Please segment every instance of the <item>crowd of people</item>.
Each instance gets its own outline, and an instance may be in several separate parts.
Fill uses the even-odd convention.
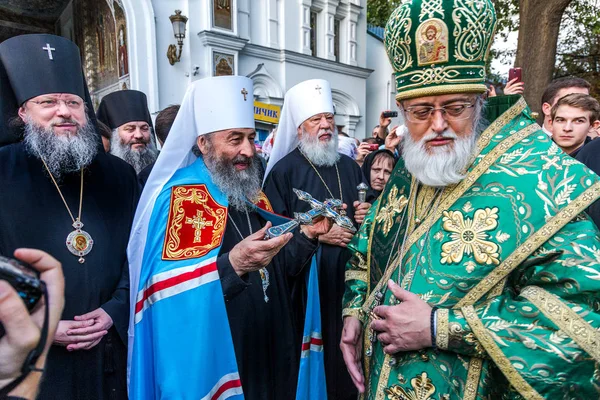
[[[76,44],[64,38],[46,34],[16,36],[0,44],[0,181],[6,189],[0,193],[0,253],[30,266],[47,288],[31,311],[24,302],[31,279],[0,262],[0,277],[17,276],[19,286],[0,279],[0,398],[27,399],[341,399],[546,399],[598,398],[600,391],[600,261],[599,257],[600,191],[600,106],[585,80],[571,76],[551,81],[541,99],[542,127],[522,96],[527,84],[511,78],[501,93],[486,85],[483,73],[495,22],[492,1],[484,0],[470,12],[487,23],[474,25],[461,18],[455,1],[443,0],[433,11],[426,1],[405,2],[389,17],[385,44],[396,78],[396,105],[403,124],[391,127],[393,110],[383,110],[369,137],[358,141],[336,126],[330,82],[321,78],[300,82],[286,92],[278,126],[257,152],[252,79],[240,76],[210,77],[191,82],[181,103],[164,108],[153,121],[144,92],[122,90],[106,95],[94,112]],[[476,34],[480,41],[467,47],[447,35]]]

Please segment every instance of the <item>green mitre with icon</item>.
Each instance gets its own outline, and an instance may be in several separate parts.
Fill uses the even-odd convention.
[[[485,85],[485,66],[497,22],[492,0],[406,0],[392,14],[385,28],[384,44],[395,75],[397,91],[396,100],[435,95],[459,93],[484,93],[487,89]]]

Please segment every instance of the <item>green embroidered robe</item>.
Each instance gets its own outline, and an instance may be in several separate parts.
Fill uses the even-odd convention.
[[[560,150],[535,123],[524,101],[520,99],[494,121],[478,140],[480,152],[469,167],[467,177],[459,184],[446,188],[436,202],[429,188],[418,186],[401,164],[397,167],[380,198],[373,206],[359,232],[349,246],[355,255],[347,265],[343,315],[359,317],[364,327],[364,348],[363,357],[368,399],[499,399],[528,398],[569,399],[574,398],[595,399],[600,397],[600,246],[599,231],[583,211],[600,196],[600,178]],[[379,342],[370,342],[369,313],[376,304],[377,293],[383,293],[381,304],[395,304],[385,284],[390,278],[439,309],[437,316],[437,348],[385,355]],[[399,260],[402,244],[406,250],[403,259]]]

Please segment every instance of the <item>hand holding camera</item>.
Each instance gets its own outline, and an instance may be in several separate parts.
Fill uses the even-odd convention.
[[[363,163],[365,158],[373,151],[378,149],[380,147],[376,144],[372,144],[365,142],[361,142],[361,143],[357,150],[357,155],[356,160],[359,165]]]
[[[13,260],[2,258],[0,272],[0,321],[3,326],[4,334],[0,339],[0,389],[9,385],[21,376],[25,370],[34,369],[35,373],[30,374],[15,388],[9,394],[33,399],[37,391],[37,386],[41,378],[41,372],[64,306],[64,280],[61,265],[57,260],[43,251],[30,249],[18,249],[14,254],[16,258],[31,266],[40,273],[38,281],[35,271],[29,270],[27,266],[20,265]],[[31,352],[38,346],[42,337],[45,321],[47,325],[47,335],[44,348],[34,365],[29,365]],[[48,294],[47,298],[43,298],[35,289],[40,281],[44,282]]]

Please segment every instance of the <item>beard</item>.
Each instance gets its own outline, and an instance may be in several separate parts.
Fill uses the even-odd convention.
[[[136,173],[140,173],[145,167],[155,162],[158,155],[158,151],[151,139],[147,143],[139,141],[133,141],[127,144],[122,141],[117,130],[114,130],[111,139],[111,146],[110,153],[122,159],[132,166],[135,169]],[[146,146],[142,149],[133,149],[132,145],[141,143],[146,144]]]
[[[37,124],[28,116],[25,121],[23,144],[28,153],[43,160],[46,164],[50,172],[56,180],[60,181],[65,174],[77,172],[91,164],[97,153],[98,149],[97,136],[93,125],[87,122],[82,126],[72,119],[62,119],[52,122],[47,129]],[[75,134],[58,135],[54,133],[53,126],[63,123],[71,123],[77,125],[77,130]]]
[[[323,129],[319,131],[317,135],[310,135],[302,126],[302,135],[300,139],[299,147],[302,152],[311,162],[317,166],[332,166],[336,164],[340,157],[338,150],[338,142],[339,140],[337,130],[332,131]],[[332,136],[330,140],[325,142],[321,142],[318,137],[323,134],[331,134]]]
[[[476,141],[479,135],[475,132],[465,137],[460,137],[449,128],[441,134],[434,133],[426,135],[419,141],[415,142],[409,132],[404,136],[402,147],[402,154],[405,164],[406,169],[419,181],[425,185],[435,187],[444,187],[453,184],[459,183],[465,176],[464,172],[472,156],[475,152],[477,148]],[[452,148],[448,150],[448,146],[434,147],[427,151],[426,146],[426,142],[437,137],[449,138],[454,139]]]
[[[247,157],[240,155],[231,160],[226,159],[217,155],[209,143],[207,153],[203,157],[207,167],[211,173],[212,182],[227,196],[230,205],[239,211],[246,211],[251,207],[248,202],[254,203],[260,193],[262,182],[260,178],[259,169],[260,160],[257,156],[251,157]],[[235,164],[244,163],[248,166],[243,170],[237,170]]]

